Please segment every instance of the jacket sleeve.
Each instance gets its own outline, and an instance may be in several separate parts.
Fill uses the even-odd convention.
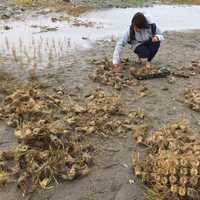
[[[160,41],[163,41],[164,39],[164,35],[162,31],[161,31],[159,27],[156,27],[156,35],[154,35],[158,37]]]
[[[123,47],[125,47],[126,43],[127,44],[130,37],[130,30],[129,30],[125,32],[119,39],[115,47],[115,49],[113,55],[113,64],[119,64],[120,60],[120,57]]]

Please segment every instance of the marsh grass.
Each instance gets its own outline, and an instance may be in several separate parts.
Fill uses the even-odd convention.
[[[15,62],[17,62],[18,61],[16,53],[16,50],[14,46],[12,49],[12,56]]]
[[[18,5],[27,6],[31,6],[35,3],[37,3],[37,0],[13,0],[13,4],[14,3]]]
[[[32,38],[32,41],[28,43],[25,43],[20,37],[19,40],[15,45],[11,44],[8,38],[5,38],[4,47],[5,54],[6,54],[12,57],[12,59],[16,62],[22,59],[27,60],[28,64],[29,63],[33,61],[44,61],[48,59],[48,55],[51,59],[59,59],[66,51],[70,49],[71,45],[71,41],[65,38],[62,40],[58,40],[46,38],[44,41],[44,38],[40,37],[39,40]]]
[[[24,72],[25,75],[28,71],[28,75],[32,81],[37,79],[38,70],[43,69],[46,67],[59,65],[59,62],[65,57],[67,52],[71,51],[71,43],[70,39],[65,38],[57,40],[54,38],[46,38],[41,36],[38,38],[34,37],[28,42],[24,41],[23,38],[19,38],[18,40],[13,43],[7,37],[3,40],[2,47],[0,51],[1,57],[0,63],[11,66],[15,71]]]

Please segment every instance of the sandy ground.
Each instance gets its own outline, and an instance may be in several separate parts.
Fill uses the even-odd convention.
[[[71,90],[80,98],[84,98],[84,96],[92,91],[96,88],[101,87],[108,91],[121,95],[123,102],[127,107],[130,111],[141,107],[147,115],[150,116],[155,127],[160,127],[166,123],[177,119],[181,119],[183,116],[189,119],[194,129],[199,133],[199,114],[191,110],[180,101],[183,97],[184,89],[191,86],[198,87],[200,83],[200,75],[191,76],[189,79],[181,78],[176,78],[171,81],[172,77],[164,79],[157,79],[140,82],[146,85],[150,92],[147,96],[134,100],[137,96],[136,89],[140,86],[136,86],[135,90],[124,89],[119,91],[101,85],[93,82],[88,78],[88,74],[95,70],[95,65],[90,64],[91,59],[103,60],[105,56],[111,60],[115,42],[102,42],[95,45],[92,49],[85,51],[77,51],[74,56],[73,61],[69,62],[67,56],[57,66],[52,66],[39,74],[38,77],[41,83],[48,89],[59,87],[63,87],[67,90]],[[104,138],[97,136],[88,138],[96,146],[95,155],[95,166],[91,169],[91,173],[86,177],[71,183],[65,183],[55,186],[52,190],[48,190],[35,193],[30,199],[37,200],[117,200],[144,200],[142,188],[140,184],[133,175],[131,167],[131,156],[134,149],[138,148],[132,138],[132,133],[127,133],[126,137],[114,137]],[[163,42],[160,50],[152,64],[157,67],[168,67],[169,69],[179,71],[180,67],[189,65],[192,60],[198,60],[200,49],[198,42],[200,39],[200,31],[191,31],[193,32],[177,33],[175,32],[167,33],[165,42]],[[11,185],[1,189],[0,196],[0,200],[10,200],[23,199],[21,195],[14,185]],[[0,124],[1,134],[1,147],[11,145],[13,130],[9,128],[3,123]],[[132,60],[135,60],[135,56],[129,48],[125,48],[123,52],[123,57],[128,57]],[[2,69],[8,69],[8,63],[1,66]],[[133,180],[136,182],[131,185],[128,181]],[[5,95],[2,90],[1,99]],[[18,76],[16,72],[15,76]]]
[[[128,89],[117,91],[112,88],[95,83],[87,77],[94,70],[96,66],[89,63],[91,59],[103,60],[105,56],[112,59],[115,42],[107,42],[101,41],[94,45],[92,49],[83,51],[77,51],[75,54],[63,57],[59,63],[52,64],[46,69],[37,73],[37,77],[42,85],[48,90],[59,87],[63,87],[66,91],[71,90],[81,99],[87,94],[100,87],[109,92],[118,93],[121,97],[124,104],[128,110],[134,110],[140,108],[152,119],[154,127],[160,127],[166,123],[184,117],[190,120],[193,128],[199,133],[199,113],[190,110],[187,106],[182,103],[184,89],[188,87],[199,87],[200,83],[200,75],[191,76],[189,79],[181,78],[172,79],[172,77],[164,79],[157,79],[140,82],[149,88],[149,93],[147,96],[137,99],[137,95],[136,91],[138,86],[132,90]],[[142,150],[135,143],[132,137],[132,133],[127,133],[126,137],[113,137],[103,138],[99,136],[94,136],[87,139],[93,143],[96,148],[94,156],[95,164],[88,176],[73,182],[56,185],[53,189],[44,191],[39,191],[32,196],[23,198],[14,184],[0,189],[0,200],[19,200],[23,199],[44,200],[144,200],[142,186],[139,182],[133,175],[131,165],[131,155],[136,148]],[[200,41],[200,31],[191,31],[183,33],[171,32],[166,34],[166,40],[163,42],[160,50],[152,64],[156,67],[167,67],[172,70],[177,71],[183,66],[188,67],[192,60],[199,60],[200,47],[198,42]],[[1,63],[1,71],[7,71],[9,74],[4,75],[4,77],[14,76],[16,79],[5,79],[0,76],[0,102],[5,95],[3,88],[12,86],[19,77],[23,79],[27,78],[27,71],[15,67],[15,63],[9,58],[6,63]],[[9,128],[2,122],[0,122],[0,148],[11,146],[13,141],[13,130]],[[108,1],[86,1],[91,5],[97,7],[124,6],[130,6],[130,1],[124,2],[117,0],[111,3]],[[133,61],[137,58],[128,47],[124,49],[122,57],[128,57]],[[129,184],[129,180],[134,180],[133,184]],[[142,2],[135,0],[137,4]],[[8,2],[2,1],[1,4]]]

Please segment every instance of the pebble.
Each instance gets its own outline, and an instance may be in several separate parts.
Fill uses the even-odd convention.
[[[6,25],[4,26],[4,30],[10,30],[12,28]]]

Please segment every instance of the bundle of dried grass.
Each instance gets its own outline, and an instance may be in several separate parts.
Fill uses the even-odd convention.
[[[159,197],[159,199],[167,200],[168,199],[199,199],[199,184],[200,156],[200,144],[195,135],[188,125],[185,121],[181,121],[181,122],[169,124],[165,127],[153,133],[149,136],[143,139],[146,143],[152,147],[150,151],[145,160],[140,159],[139,153],[134,153],[133,158],[133,167],[135,175],[141,177],[144,183],[152,189]]]
[[[187,89],[184,94],[185,98],[185,102],[192,110],[197,111],[199,112],[200,110],[200,89],[190,88],[192,89]]]
[[[23,194],[34,190],[39,187],[44,188],[50,188],[55,182],[57,183],[63,180],[72,180],[78,177],[88,174],[92,161],[91,153],[93,148],[79,132],[73,131],[63,119],[64,115],[62,105],[62,97],[58,95],[51,96],[37,88],[32,88],[27,90],[18,90],[6,98],[1,109],[1,115],[5,120],[9,121],[11,125],[15,127],[15,136],[17,140],[15,148],[1,152],[1,161],[3,164],[1,171],[0,182],[4,184],[10,181],[16,181]]]
[[[112,86],[114,88],[118,90],[120,90],[123,88],[131,88],[136,85],[139,83],[131,77],[129,73],[128,75],[125,67],[126,65],[130,65],[130,61],[129,59],[125,59],[121,61],[122,68],[121,72],[117,73],[113,73],[112,68],[112,63],[106,58],[102,61],[93,61],[92,63],[97,65],[97,70],[96,68],[92,75],[91,73],[89,76],[93,81],[101,83],[108,86]]]
[[[0,110],[1,118],[10,123],[7,123],[15,128],[15,137],[17,141],[14,148],[6,150],[1,152],[1,160],[0,183],[3,184],[12,180],[17,182],[20,189],[25,194],[38,188],[48,188],[53,186],[53,184],[65,180],[71,180],[88,174],[90,166],[92,165],[92,154],[93,149],[92,145],[88,143],[88,135],[95,134],[107,136],[124,134],[133,129],[134,125],[144,121],[144,115],[142,111],[131,112],[128,114],[124,111],[119,96],[108,95],[101,90],[98,90],[87,97],[86,101],[81,105],[71,98],[64,100],[64,92],[59,90],[54,95],[50,95],[38,88],[32,87],[31,88],[19,89],[12,94],[6,97],[4,102]]]
[[[170,71],[166,70],[168,69],[163,69],[151,68],[139,67],[141,68],[136,68],[131,70],[131,73],[136,79],[141,80],[145,80],[157,78],[165,78],[170,75]]]
[[[107,95],[102,90],[98,90],[98,91],[91,95],[86,99],[86,103],[82,106],[75,104],[65,109],[65,121],[73,130],[87,134],[92,134],[96,133],[106,137],[113,135],[123,135],[127,132],[127,128],[125,127],[123,122],[127,115],[123,109],[119,96]]]

